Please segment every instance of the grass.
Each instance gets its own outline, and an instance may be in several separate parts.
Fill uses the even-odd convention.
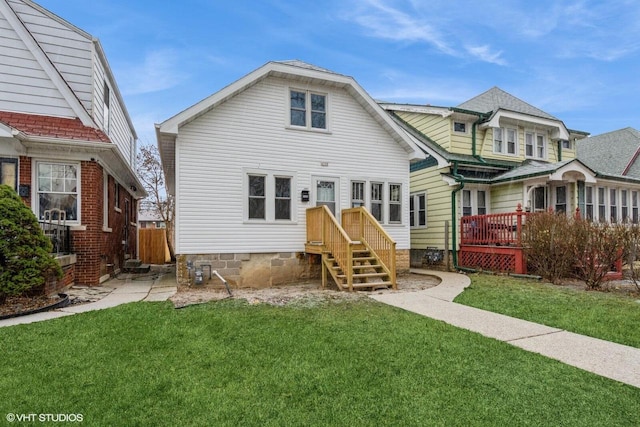
[[[280,426],[285,425],[355,426],[456,425],[636,425],[640,408],[640,390],[451,326],[372,301],[332,302],[319,307],[251,305],[234,299],[176,310],[168,303],[135,303],[40,323],[0,329],[2,360],[0,367],[0,415],[8,413],[81,413],[86,425],[230,425]]]
[[[637,298],[611,293],[579,290],[552,285],[547,283],[504,276],[495,276],[483,274],[473,274],[471,286],[456,298],[455,302],[539,323],[592,337],[640,348],[640,304]]]

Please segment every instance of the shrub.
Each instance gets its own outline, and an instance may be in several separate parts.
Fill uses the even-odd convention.
[[[46,279],[53,276],[62,277],[62,271],[58,263],[51,255],[51,243],[44,235],[33,212],[24,204],[16,193],[10,186],[0,185],[0,303],[4,302],[7,296],[18,295],[44,284]]]
[[[523,239],[528,266],[534,272],[554,284],[558,284],[561,278],[566,278],[571,272],[575,259],[571,250],[571,242],[569,238],[571,227],[570,219],[565,215],[559,215],[552,212],[546,212],[528,216]]]

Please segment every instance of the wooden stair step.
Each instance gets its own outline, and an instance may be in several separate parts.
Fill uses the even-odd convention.
[[[375,273],[354,273],[353,276],[354,279],[367,278],[380,277],[384,277],[389,275],[385,272],[377,272]],[[338,274],[337,277],[340,278],[346,278],[346,274]]]
[[[393,285],[390,281],[385,281],[384,282],[380,282],[358,283],[354,283],[353,286],[354,289],[369,288],[387,288]]]

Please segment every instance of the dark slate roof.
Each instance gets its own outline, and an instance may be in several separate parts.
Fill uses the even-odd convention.
[[[525,102],[497,87],[493,87],[485,92],[458,105],[457,108],[485,113],[502,109],[525,114],[553,120],[560,120],[555,117]]]
[[[0,122],[4,123],[9,126],[27,135],[45,137],[94,142],[111,142],[107,135],[99,129],[83,125],[79,118],[64,118],[48,116],[1,111],[0,112]]]
[[[563,166],[575,160],[571,159],[561,162],[551,163],[534,160],[527,160],[520,166],[502,174],[493,179],[497,182],[508,181],[552,173],[554,172]]]
[[[583,139],[577,142],[577,158],[594,170],[602,174],[622,176],[631,176],[636,178],[640,178],[640,166],[636,160],[640,149],[640,132],[630,127]]]

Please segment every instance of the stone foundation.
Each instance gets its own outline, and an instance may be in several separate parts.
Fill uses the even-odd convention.
[[[210,265],[212,270],[216,271],[234,288],[260,288],[297,283],[310,279],[319,279],[321,275],[321,256],[302,252],[282,252],[280,253],[253,253],[181,255],[177,255],[177,279],[178,285],[185,286],[192,285],[194,277],[193,270],[199,267],[203,268],[205,286],[216,286],[222,284],[215,275],[209,280],[209,268],[205,266]],[[410,265],[410,250],[396,250],[396,268],[397,274],[409,273]],[[187,267],[189,261],[195,268],[189,271]]]

